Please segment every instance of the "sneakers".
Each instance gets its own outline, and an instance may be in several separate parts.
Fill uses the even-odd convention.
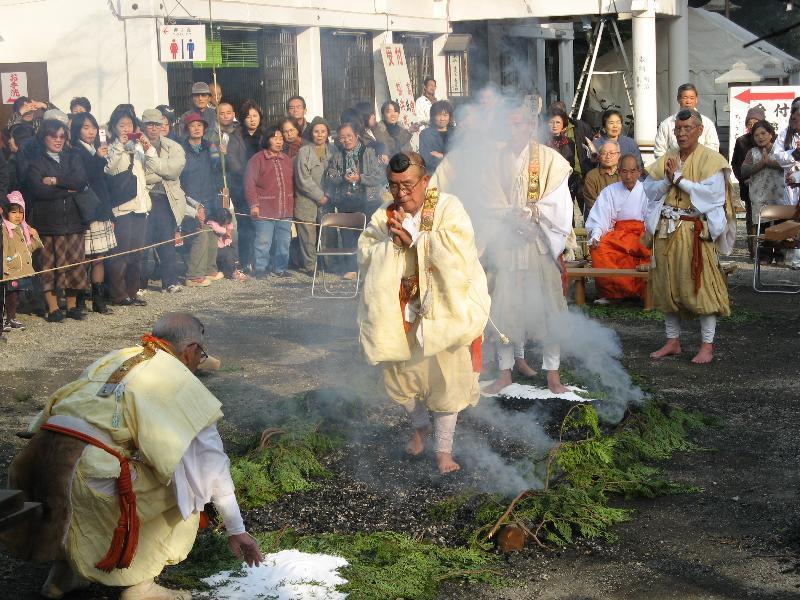
[[[76,307],[66,311],[66,317],[75,320],[84,320],[85,316],[84,312],[80,308]]]
[[[2,325],[2,332],[10,332],[12,328],[9,321],[4,321]]]
[[[207,287],[210,285],[210,281],[206,278],[196,278],[186,279],[186,287]]]
[[[178,293],[182,291],[182,286],[177,284],[172,284],[166,288],[166,292],[171,294]]]
[[[607,298],[599,298],[595,300],[594,300],[593,304],[596,305],[603,306],[610,305],[611,301]]]
[[[24,330],[25,328],[24,324],[15,319],[9,319],[4,322],[3,327],[3,331],[20,330]]]
[[[213,275],[208,275],[204,278],[210,282],[212,282],[220,280],[224,278],[224,274],[220,271],[218,271]]]
[[[147,292],[147,290],[145,289],[139,289],[136,293],[136,297],[141,299],[142,298],[144,297]]]
[[[232,279],[235,281],[243,282],[248,280],[250,278],[240,270],[236,270],[233,272]]]

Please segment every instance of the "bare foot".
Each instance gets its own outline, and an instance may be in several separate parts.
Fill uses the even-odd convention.
[[[419,456],[424,450],[426,441],[426,437],[430,434],[431,429],[428,425],[426,427],[415,429],[413,434],[406,446],[406,452],[412,456]]]
[[[482,389],[483,392],[489,394],[496,394],[512,383],[511,372],[508,368],[499,372],[497,379],[490,385]]]
[[[559,394],[564,393],[568,391],[566,387],[561,383],[560,378],[560,374],[558,370],[552,370],[547,372],[547,381],[548,387],[551,392],[555,394]]]
[[[436,457],[438,469],[440,474],[444,474],[460,470],[460,465],[454,461],[451,453],[441,452],[437,452]]]
[[[681,352],[681,347],[678,338],[669,338],[663,347],[649,355],[651,359],[658,359],[673,355],[678,356]]]
[[[532,377],[536,376],[537,372],[529,366],[524,358],[515,358],[515,368],[519,374],[525,377]]]
[[[706,364],[712,362],[713,358],[713,343],[702,343],[699,351],[695,357],[690,361],[694,364]]]

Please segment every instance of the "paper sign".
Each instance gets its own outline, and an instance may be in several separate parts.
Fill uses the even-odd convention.
[[[382,46],[382,56],[391,98],[400,105],[400,117],[399,122],[408,129],[415,121],[415,106],[414,91],[410,79],[404,51],[402,44],[391,44]]]
[[[0,90],[2,93],[2,104],[13,104],[19,97],[28,96],[27,85],[27,76],[26,72],[4,72],[0,74]]]
[[[167,62],[206,61],[206,40],[205,25],[162,25],[159,29],[160,57],[161,62]]]
[[[731,160],[736,138],[746,133],[745,122],[746,114],[750,108],[759,107],[764,109],[767,121],[771,123],[775,129],[776,134],[788,126],[792,100],[800,95],[800,86],[735,86],[730,88],[729,97],[730,119],[730,133],[729,158]]]

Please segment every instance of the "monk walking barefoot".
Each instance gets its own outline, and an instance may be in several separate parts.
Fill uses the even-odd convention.
[[[556,394],[560,394],[564,393],[568,391],[566,387],[561,383],[560,378],[560,374],[558,370],[551,370],[547,372],[547,380],[548,388],[552,393]]]
[[[658,350],[651,353],[650,356],[651,359],[658,359],[670,356],[681,354],[681,347],[678,338],[671,338]]]
[[[707,364],[713,361],[713,343],[702,343],[699,351],[695,357],[691,361],[692,363],[697,364]]]
[[[521,376],[530,378],[537,376],[537,371],[530,367],[524,358],[516,357],[514,365],[517,371]]]
[[[482,389],[483,393],[488,394],[496,394],[512,383],[511,369],[504,369],[499,371],[497,379],[488,386]]]
[[[456,462],[454,460],[451,453],[447,452],[437,452],[436,457],[439,473],[444,474],[460,470],[460,465]]]
[[[406,452],[412,456],[419,456],[424,450],[426,443],[426,438],[431,432],[430,426],[424,426],[415,429],[413,434],[406,446]]]

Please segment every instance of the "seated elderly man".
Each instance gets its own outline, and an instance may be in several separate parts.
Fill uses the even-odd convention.
[[[216,422],[221,418],[220,403],[193,374],[204,357],[202,323],[187,313],[167,313],[155,324],[152,335],[142,336],[142,345],[114,351],[95,361],[75,380],[55,392],[30,428],[34,436],[10,465],[9,486],[24,490],[27,499],[43,503],[42,519],[2,534],[2,539],[19,557],[30,561],[55,561],[41,593],[48,598],[59,598],[94,581],[109,586],[126,586],[120,600],[190,600],[191,593],[166,589],[153,583],[165,565],[180,563],[194,545],[203,506],[212,500],[224,523],[231,551],[252,566],[263,560],[257,543],[245,530]]]
[[[598,196],[603,189],[610,185],[619,181],[618,168],[618,162],[620,158],[620,147],[616,141],[610,140],[604,143],[600,148],[598,152],[599,165],[588,172],[584,180],[583,196],[584,202],[584,215],[592,208]]]
[[[589,243],[593,268],[633,269],[650,261],[650,250],[642,245],[640,240],[644,232],[644,220],[647,202],[643,184],[639,181],[641,170],[636,156],[628,154],[621,158],[618,171],[621,181],[612,184],[601,191],[586,221],[586,227],[589,233]],[[598,295],[597,304],[607,304],[613,299],[621,299],[635,296],[644,297],[646,290],[646,280],[629,277],[599,278],[595,279]]]

